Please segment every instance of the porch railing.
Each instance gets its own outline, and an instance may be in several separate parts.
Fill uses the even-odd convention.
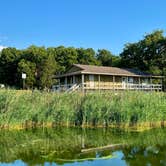
[[[78,89],[82,89],[83,86],[80,84],[66,84],[62,85],[54,85],[52,89],[54,90],[52,91],[57,91],[61,92],[66,91],[67,92],[74,91]]]
[[[85,89],[86,90],[95,90],[99,89],[104,90],[128,90],[126,89],[133,90],[154,90],[161,91],[162,89],[162,84],[141,84],[125,83],[126,84],[122,83],[111,83],[107,84],[93,83],[86,83],[82,84],[73,84],[57,85],[53,86],[53,90],[56,91],[65,91],[70,92],[72,91]]]
[[[85,89],[123,89],[121,90],[126,89],[141,90],[162,90],[162,84],[147,84],[141,83],[143,84],[126,83],[101,83],[103,84],[97,83],[85,83],[84,86]]]

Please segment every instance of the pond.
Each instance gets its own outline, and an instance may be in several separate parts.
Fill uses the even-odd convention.
[[[166,166],[166,129],[154,129],[142,132],[127,132],[116,129],[92,129],[70,128],[55,128],[51,129],[45,128],[43,129],[36,129],[17,131],[0,131],[0,166],[23,166],[27,165],[31,166],[35,165],[54,166],[58,165],[75,166],[90,166],[88,165],[97,166],[108,166],[161,166]]]

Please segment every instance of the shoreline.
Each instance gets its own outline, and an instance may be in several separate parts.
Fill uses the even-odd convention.
[[[0,127],[0,131],[3,130],[23,130],[30,129],[47,128],[54,128],[59,127],[70,128],[74,128],[91,129],[95,129],[100,128],[107,129],[120,129],[126,131],[132,131],[139,132],[147,130],[149,130],[157,128],[165,128],[166,126],[166,121],[163,121],[159,122],[144,122],[132,125],[130,124],[111,124],[107,126],[101,125],[94,125],[96,126],[90,125],[80,125],[80,126],[72,124],[67,124],[69,125],[63,124],[56,124],[51,122],[45,123],[39,123],[29,122],[24,124],[10,125],[1,125]]]

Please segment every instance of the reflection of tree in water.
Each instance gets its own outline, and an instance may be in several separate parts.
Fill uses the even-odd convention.
[[[131,166],[166,166],[166,146],[161,146],[158,145],[154,146],[141,147],[137,146],[133,147],[128,147],[122,150],[124,155],[123,160],[125,160],[128,165]]]
[[[155,160],[151,162],[157,163],[161,158],[164,162],[164,148],[157,146],[159,148],[159,152],[155,153],[151,152],[150,146],[158,144],[162,145],[166,145],[166,140],[165,142],[166,134],[165,130],[155,130],[143,132],[126,132],[117,130],[103,129],[86,129],[88,130],[77,128],[58,128],[54,129],[40,129],[32,130],[24,131],[26,130],[18,131],[0,131],[0,162],[10,163],[14,161],[19,159],[30,165],[44,164],[46,162],[61,164],[77,161],[75,160],[80,159],[84,159],[108,156],[111,154],[110,150],[106,150],[98,152],[93,152],[82,154],[80,150],[84,148],[86,149],[96,147],[101,147],[107,145],[121,144],[130,145],[130,147],[138,147],[142,145],[147,145],[145,146],[150,148],[145,150],[142,148],[127,148],[123,150],[125,155],[124,159],[132,166],[139,166],[140,160],[144,163],[140,165],[142,166],[147,161]],[[63,160],[57,160],[59,159],[65,159]]]
[[[109,139],[112,134],[111,132],[106,132],[102,130],[88,130],[65,128],[57,128],[55,129],[46,129],[42,130],[42,129],[24,131],[1,131],[0,136],[0,162],[4,162],[9,163],[14,161],[20,159],[29,165],[42,164],[45,162],[55,162],[61,164],[71,161],[72,162],[77,159],[92,158],[97,157],[95,152],[85,154],[81,154],[81,148],[89,148],[98,146],[102,146],[102,144],[110,143]],[[100,151],[100,156],[103,156],[105,152],[101,153]],[[57,160],[59,159],[63,159],[65,160]]]

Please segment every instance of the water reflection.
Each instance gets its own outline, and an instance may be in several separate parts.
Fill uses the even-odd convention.
[[[129,164],[127,165],[134,166],[140,165],[143,166],[165,166],[166,164],[166,146],[152,145],[154,146],[140,147],[132,147],[125,149],[123,149],[124,158],[122,159],[124,160]]]
[[[67,165],[97,165],[130,166],[162,166],[166,165],[166,129],[155,129],[139,133],[137,132],[126,132],[118,130],[104,129],[88,129],[84,130],[79,128],[55,128],[53,129],[41,129],[22,131],[0,131],[0,165],[11,165],[13,166],[18,165],[22,166],[23,165]],[[105,149],[93,150],[89,152],[83,152],[82,150],[96,147],[100,147],[111,144],[112,145],[117,144],[121,144],[124,146],[117,146]]]

